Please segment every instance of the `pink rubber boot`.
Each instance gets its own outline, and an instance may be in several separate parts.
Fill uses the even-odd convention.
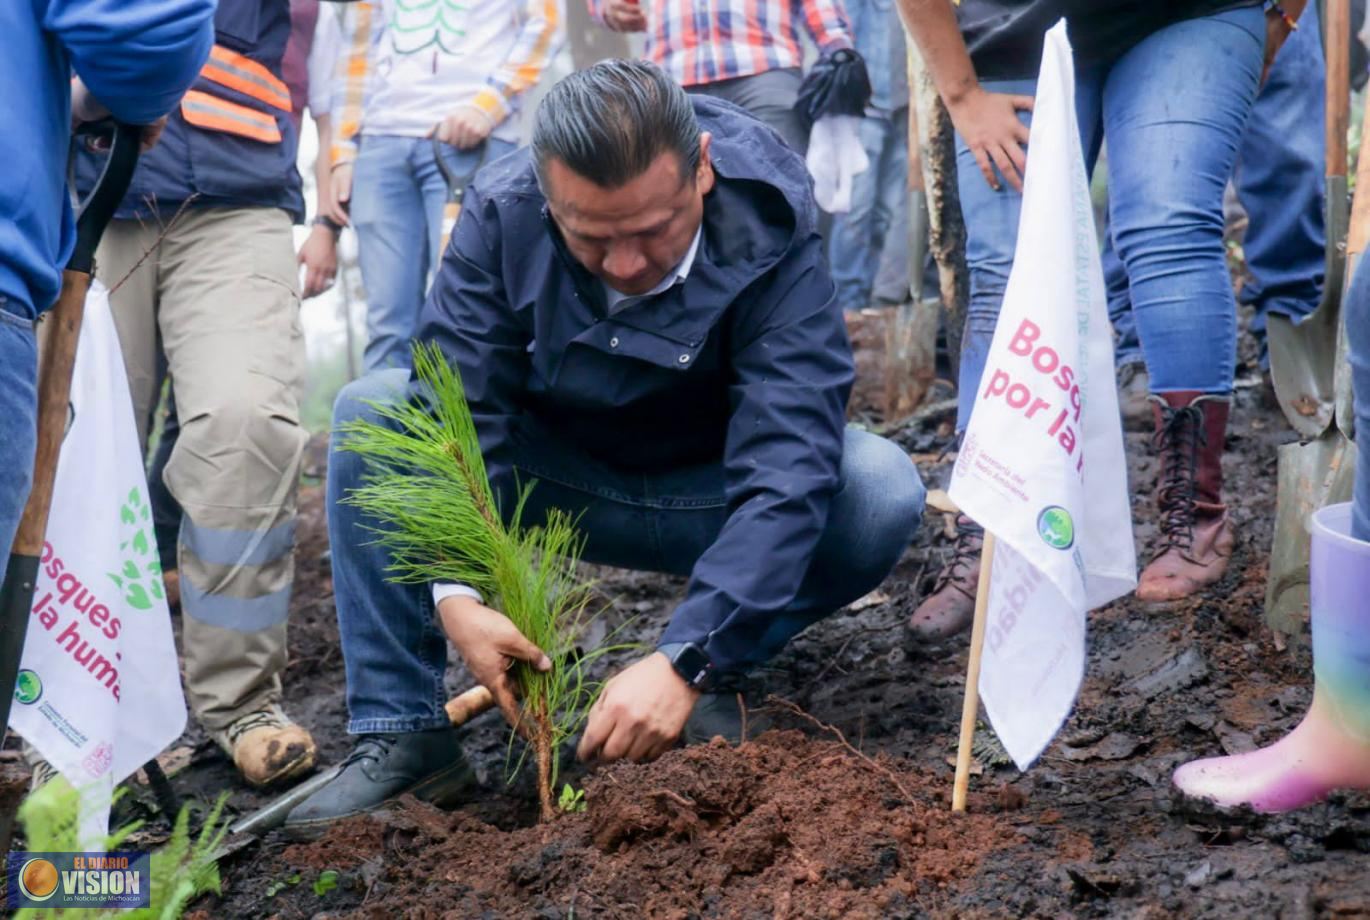
[[[1174,773],[1173,782],[1181,792],[1225,806],[1248,805],[1259,812],[1283,812],[1316,802],[1335,789],[1370,789],[1370,543],[1351,538],[1351,504],[1324,507],[1313,516],[1311,571],[1311,608],[1315,681],[1313,703],[1301,724],[1274,745],[1245,754],[1202,760],[1183,765]]]

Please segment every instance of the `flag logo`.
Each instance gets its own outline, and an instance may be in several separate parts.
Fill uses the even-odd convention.
[[[1075,542],[1075,529],[1073,520],[1067,509],[1058,505],[1052,505],[1043,509],[1037,519],[1037,528],[1039,536],[1048,546],[1060,550],[1069,549]]]
[[[23,669],[17,675],[14,699],[19,703],[29,705],[37,702],[42,695],[43,688],[41,680],[35,671],[28,669]]]
[[[52,861],[44,858],[32,858],[24,864],[19,875],[19,882],[22,895],[33,901],[46,901],[56,892],[58,880],[57,870]]]

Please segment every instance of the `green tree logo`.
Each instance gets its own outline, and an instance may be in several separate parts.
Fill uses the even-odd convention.
[[[42,682],[37,673],[30,669],[24,669],[18,672],[14,694],[15,701],[27,705],[35,703],[41,698],[43,689]]]
[[[126,533],[133,534],[119,545],[124,564],[119,571],[107,573],[121,593],[125,602],[136,610],[150,610],[155,602],[163,599],[162,569],[151,534],[151,507],[143,498],[139,488],[134,487],[120,510],[120,519]]]
[[[1073,545],[1075,538],[1073,521],[1069,512],[1064,507],[1052,505],[1045,508],[1039,515],[1037,522],[1038,533],[1047,545],[1059,550],[1066,550]]]

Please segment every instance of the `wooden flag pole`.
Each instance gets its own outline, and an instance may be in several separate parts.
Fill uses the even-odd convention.
[[[977,721],[979,703],[978,684],[985,633],[995,539],[992,533],[986,531],[982,550],[965,690],[960,728],[952,802],[952,812],[965,812],[974,734]]]

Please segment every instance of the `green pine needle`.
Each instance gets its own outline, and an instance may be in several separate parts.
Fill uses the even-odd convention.
[[[547,673],[519,663],[514,673],[526,713],[550,723],[553,751],[580,729],[600,687],[586,679],[587,664],[619,646],[578,654],[574,645],[591,619],[592,585],[578,580],[575,568],[584,543],[568,513],[552,509],[541,526],[523,527],[523,510],[534,483],[522,485],[506,525],[490,486],[477,434],[459,373],[449,366],[436,346],[419,345],[414,348],[414,368],[425,398],[372,404],[385,423],[358,421],[341,427],[342,446],[367,461],[365,482],[344,499],[382,524],[371,531],[392,556],[389,577],[404,583],[455,582],[473,586],[489,606],[500,611],[554,662]],[[555,757],[548,781],[555,783]]]

